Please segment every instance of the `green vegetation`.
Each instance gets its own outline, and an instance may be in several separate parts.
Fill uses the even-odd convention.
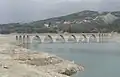
[[[55,33],[60,32],[58,31],[65,32],[71,32],[75,33],[84,32],[110,32],[114,31],[116,32],[120,32],[120,11],[110,12],[106,12],[100,13],[96,11],[92,11],[87,10],[80,12],[71,14],[69,15],[58,17],[48,19],[44,20],[36,21],[29,23],[20,24],[20,23],[1,24],[0,27],[0,33],[4,34],[15,33],[49,33],[47,32]],[[49,26],[45,26],[46,23]]]

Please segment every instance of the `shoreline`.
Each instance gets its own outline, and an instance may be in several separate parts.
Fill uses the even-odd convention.
[[[80,65],[78,65],[73,62],[66,60],[63,59],[55,55],[49,54],[44,52],[40,52],[32,51],[28,49],[21,47],[9,44],[2,44],[4,45],[0,45],[0,57],[1,55],[0,60],[1,58],[0,65],[0,77],[4,77],[4,75],[9,75],[5,77],[69,77],[74,74],[78,72],[79,71],[84,71],[84,67]]]

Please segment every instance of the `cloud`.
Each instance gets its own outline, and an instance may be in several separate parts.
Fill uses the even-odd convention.
[[[44,19],[53,17],[58,16],[64,15],[72,13],[77,12],[84,10],[97,10],[101,11],[110,10],[120,10],[120,1],[118,0],[0,0],[0,23],[18,22],[28,22]]]
[[[98,4],[100,4],[99,9],[99,10],[104,11],[119,11],[120,9],[120,0],[100,0],[102,1]]]

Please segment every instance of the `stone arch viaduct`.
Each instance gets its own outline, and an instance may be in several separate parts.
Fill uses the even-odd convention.
[[[47,43],[45,42],[49,43],[60,42],[64,43],[69,42],[77,42],[75,43],[79,42],[86,43],[97,42],[97,43],[101,42],[107,38],[110,38],[111,36],[111,34],[109,33],[76,33],[62,34],[47,33],[43,33],[39,34],[19,34],[15,35],[16,41],[20,42],[21,43],[32,43],[36,41],[40,43]]]

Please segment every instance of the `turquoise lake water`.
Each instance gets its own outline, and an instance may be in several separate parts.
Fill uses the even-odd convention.
[[[33,50],[39,51],[43,51],[49,53],[57,55],[65,59],[67,59],[73,61],[73,59],[75,63],[81,64],[85,67],[85,71],[83,72],[78,73],[72,76],[73,77],[120,77],[120,72],[119,74],[120,66],[120,43],[93,43],[89,44],[89,43],[84,44],[76,43],[54,43],[50,44],[32,44],[29,48]]]

